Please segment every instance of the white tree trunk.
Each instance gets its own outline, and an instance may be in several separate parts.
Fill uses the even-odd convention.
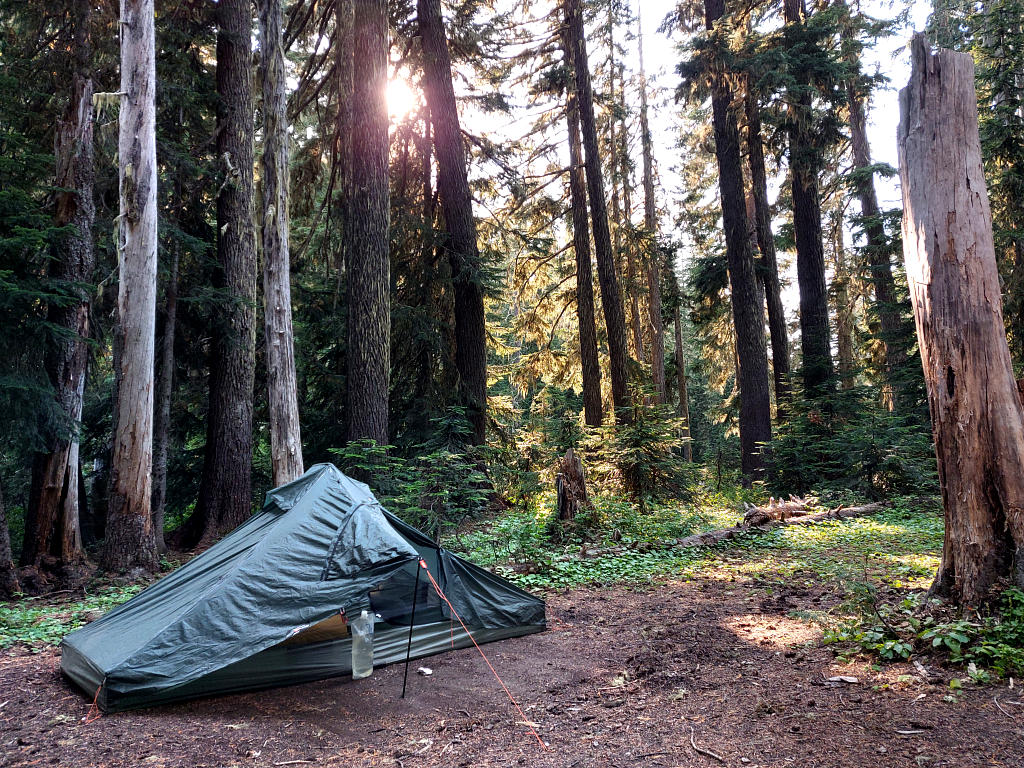
[[[903,235],[906,269],[929,400],[945,514],[945,538],[943,556],[934,589],[970,606],[986,599],[991,588],[1006,581],[1024,585],[1024,413],[1019,397],[1006,339],[989,204],[982,165],[972,57],[942,50],[932,55],[924,35],[916,35],[912,44],[912,74],[908,86],[900,92],[899,161],[904,206]]]
[[[119,187],[120,191],[118,316],[123,343],[120,365],[109,495],[110,503],[102,562],[107,569],[122,570],[133,567],[154,568],[156,564],[155,545],[150,514],[152,453],[154,351],[157,270],[157,172],[156,168],[154,10],[153,0],[121,0],[121,102],[119,120]]]
[[[263,181],[263,222],[262,239],[264,266],[265,334],[268,395],[273,483],[278,486],[292,481],[304,473],[298,408],[290,288],[289,249],[287,95],[286,90],[281,0],[261,0],[259,12],[260,32],[260,56],[262,73],[264,142],[262,159]]]

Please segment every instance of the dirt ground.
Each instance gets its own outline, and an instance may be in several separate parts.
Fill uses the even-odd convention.
[[[769,597],[730,582],[707,581],[664,585],[638,591],[623,588],[573,591],[548,598],[550,631],[483,647],[548,746],[541,748],[473,648],[420,661],[434,669],[429,678],[411,674],[408,697],[401,700],[402,666],[394,664],[359,682],[344,679],[111,715],[83,725],[89,701],[58,674],[58,652],[9,651],[0,657],[0,766],[141,766],[145,768],[308,765],[419,768],[434,766],[637,766],[843,766],[1024,766],[1024,697],[1020,684],[965,690],[948,702],[950,671],[937,670],[930,684],[909,664],[874,670],[865,663],[838,665],[814,628],[787,615],[794,608],[818,608],[830,598],[803,591]],[[828,681],[842,675],[856,681]]]

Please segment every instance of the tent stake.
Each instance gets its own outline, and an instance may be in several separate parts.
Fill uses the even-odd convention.
[[[418,591],[418,585],[420,577],[420,570],[422,566],[418,561],[416,571],[416,575],[414,585],[409,635],[408,640],[402,691],[401,698],[405,698],[412,642],[415,618],[416,602]]]

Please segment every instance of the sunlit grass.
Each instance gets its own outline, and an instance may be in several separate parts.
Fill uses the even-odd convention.
[[[668,540],[735,525],[741,518],[736,500],[719,497],[687,503],[660,504],[641,515],[632,504],[622,499],[599,499],[585,524],[587,548],[616,546],[624,551],[585,558],[579,555],[585,539],[579,530],[560,541],[551,539],[549,524],[551,512],[511,513],[451,543],[462,553],[482,565],[493,567],[526,588],[545,589],[669,578],[755,581],[762,585],[801,584],[845,592],[851,583],[869,581],[901,590],[926,588],[938,565],[942,542],[942,521],[935,508],[896,501],[893,506],[871,517],[778,527],[766,533],[742,535],[712,548],[666,548],[656,546]],[[650,551],[636,551],[652,544]]]

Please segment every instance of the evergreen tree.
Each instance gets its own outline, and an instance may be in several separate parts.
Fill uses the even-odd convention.
[[[385,0],[355,0],[354,43],[354,86],[350,214],[351,218],[346,236],[348,243],[348,366],[347,389],[349,440],[370,439],[381,445],[388,445],[388,398],[390,361],[389,253],[388,117],[386,95],[388,46],[387,9]]]
[[[218,536],[236,527],[250,515],[252,504],[251,472],[253,445],[253,404],[255,365],[255,314],[257,265],[253,221],[253,117],[251,63],[252,5],[246,0],[220,0],[214,12],[217,25],[216,61],[217,105],[216,151],[223,175],[217,194],[217,267],[214,273],[214,286],[224,295],[216,310],[216,323],[211,343],[209,398],[206,441],[202,474],[195,510],[180,535],[182,545],[209,544]]]
[[[468,178],[465,153],[452,80],[451,58],[444,29],[439,0],[418,0],[418,18],[422,48],[426,99],[429,106],[437,164],[438,193],[446,230],[445,249],[448,253],[454,293],[454,312],[455,360],[462,400],[473,427],[472,438],[474,443],[483,444],[486,434],[487,377],[486,323],[484,311],[482,269]]]
[[[741,400],[739,420],[743,474],[748,480],[756,478],[763,470],[762,446],[772,438],[766,349],[763,318],[763,297],[759,289],[748,231],[737,118],[732,108],[732,96],[726,70],[719,65],[711,69],[710,81],[716,154],[719,171],[719,183],[736,343],[739,390]],[[705,0],[705,24],[713,39],[721,30],[720,23],[726,12],[724,0]],[[711,44],[723,45],[719,39]]]
[[[579,107],[592,226],[602,303],[607,332],[613,400],[616,411],[615,418],[626,423],[630,421],[627,365],[628,355],[622,297],[616,272],[608,222],[603,176],[599,151],[584,26],[580,0],[564,0],[564,12]]]
[[[64,332],[47,351],[46,368],[57,403],[72,434],[50,433],[46,452],[36,454],[33,466],[33,483],[26,523],[27,533],[21,555],[22,564],[39,567],[42,556],[52,552],[63,566],[70,566],[83,557],[78,511],[85,500],[79,498],[80,442],[77,434],[81,420],[87,371],[90,310],[90,284],[95,261],[92,230],[95,213],[93,197],[94,180],[92,106],[93,89],[90,34],[91,2],[74,0],[64,9],[68,16],[66,47],[72,52],[71,91],[64,114],[55,132],[57,201],[54,226],[71,228],[67,236],[57,239],[53,245],[51,277],[66,288],[68,300],[49,304],[48,321]]]
[[[823,244],[821,207],[818,182],[822,166],[822,148],[814,136],[815,120],[812,103],[816,90],[812,81],[812,72],[822,64],[816,29],[809,29],[807,23],[808,13],[802,0],[784,0],[785,39],[789,84],[787,96],[790,178],[800,300],[800,318],[803,382],[806,393],[813,395],[822,393],[830,387],[834,371],[832,357]]]

